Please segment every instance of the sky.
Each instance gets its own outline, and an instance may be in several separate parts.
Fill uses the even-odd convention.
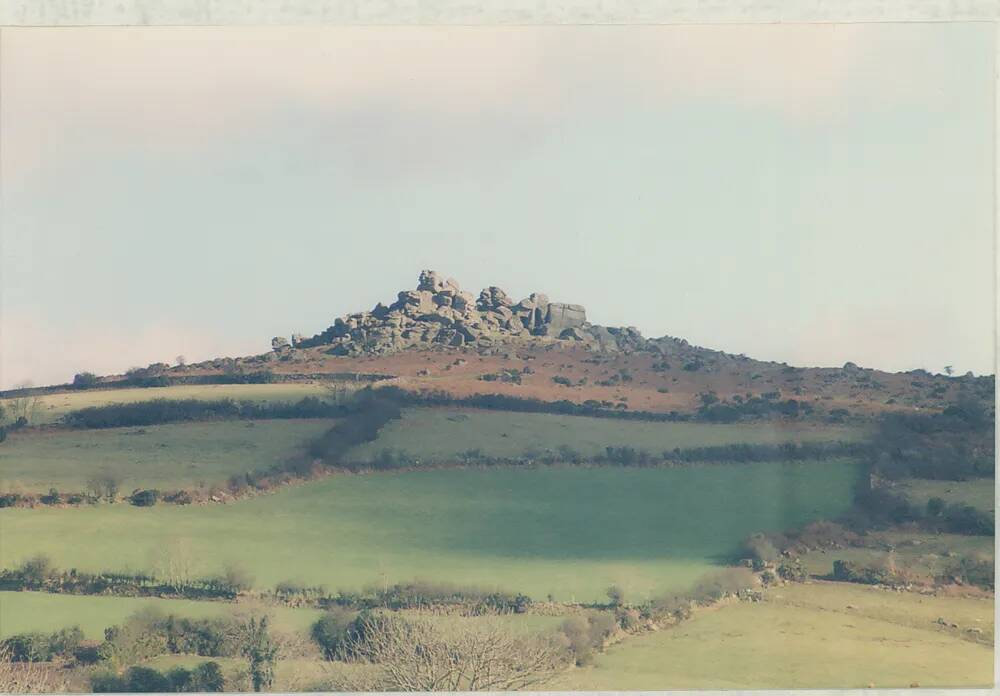
[[[420,269],[436,269],[473,292],[497,284],[517,299],[539,290],[555,300],[583,304],[592,323],[635,326],[648,336],[674,335],[703,346],[803,366],[839,366],[847,361],[887,370],[994,372],[994,30],[986,23],[631,27],[74,28],[1,30],[0,47],[0,387],[61,382],[84,370],[107,374],[184,355],[190,361],[265,352],[274,335],[317,334],[338,316],[394,300],[398,290],[415,288]]]

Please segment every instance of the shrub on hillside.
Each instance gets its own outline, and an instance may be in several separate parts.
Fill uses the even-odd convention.
[[[708,573],[702,576],[695,584],[690,593],[691,598],[700,603],[710,603],[730,595],[734,595],[740,591],[752,588],[756,583],[756,579],[752,571],[747,568],[732,567]]]
[[[950,480],[993,476],[994,468],[995,431],[993,412],[981,401],[966,396],[942,412],[933,414],[891,413],[882,416],[873,443],[871,461],[881,475],[891,479],[911,477]]]
[[[942,512],[942,517],[947,531],[959,534],[993,536],[995,532],[995,520],[993,514],[969,505],[953,504],[945,507]]]
[[[591,612],[584,615],[573,616],[565,620],[560,627],[560,633],[564,636],[573,659],[578,666],[583,666],[592,663],[594,652],[602,649],[606,641],[615,631],[617,627],[617,621],[613,614],[606,612]]]
[[[741,544],[739,552],[739,557],[767,563],[776,561],[780,553],[773,543],[766,535],[759,533],[755,533],[744,540]]]
[[[995,588],[995,565],[993,559],[985,556],[964,556],[946,567],[939,580],[961,584],[974,585],[991,590]]]
[[[18,634],[10,637],[0,642],[0,650],[6,651],[13,662],[46,662],[51,660],[53,656],[48,636],[38,632]]]
[[[129,501],[133,506],[144,507],[155,505],[160,498],[160,492],[156,489],[145,489],[136,491],[129,497]]]
[[[77,389],[88,389],[98,385],[98,378],[93,372],[83,372],[75,375],[72,382],[72,386]]]
[[[351,638],[350,633],[358,614],[339,607],[333,607],[312,625],[310,635],[320,648],[326,660],[346,659]]]

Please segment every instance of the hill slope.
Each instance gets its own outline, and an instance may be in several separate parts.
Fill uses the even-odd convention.
[[[964,394],[992,401],[994,377],[932,375],[922,370],[894,373],[861,368],[849,362],[841,368],[800,368],[699,347],[675,337],[645,338],[633,327],[604,327],[588,322],[582,305],[552,302],[540,292],[515,303],[500,287],[485,288],[477,298],[433,271],[423,271],[415,290],[399,292],[395,301],[336,319],[331,326],[311,337],[274,337],[270,353],[239,358],[221,358],[185,366],[152,365],[124,376],[101,378],[96,386],[115,386],[152,379],[180,383],[224,377],[239,379],[265,373],[269,380],[293,381],[351,375],[382,376],[401,388],[417,391],[440,391],[459,398],[479,394],[499,394],[551,401],[563,400],[618,410],[687,413],[713,407],[724,421],[730,408],[742,415],[779,414],[838,421],[850,416],[867,417],[889,410],[940,410]]]

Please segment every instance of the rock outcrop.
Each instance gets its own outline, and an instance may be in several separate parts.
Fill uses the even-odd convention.
[[[500,288],[492,286],[480,291],[478,298],[462,290],[454,279],[443,277],[435,271],[425,270],[420,273],[416,290],[399,292],[395,301],[388,305],[379,303],[371,311],[354,313],[338,318],[323,332],[311,338],[293,337],[292,346],[302,348],[330,345],[329,353],[341,355],[381,355],[421,345],[470,346],[484,349],[510,342],[539,341],[568,341],[581,343],[596,350],[612,351],[642,348],[645,339],[633,328],[607,328],[589,324],[582,305],[551,302],[545,294],[534,293],[516,303]],[[283,344],[273,346],[275,350],[288,350]]]

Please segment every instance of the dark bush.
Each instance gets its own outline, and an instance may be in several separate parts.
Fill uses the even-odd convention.
[[[172,690],[170,680],[160,672],[152,668],[141,666],[132,666],[125,672],[126,691],[133,693],[164,693]]]
[[[60,630],[50,634],[34,633],[27,633],[14,635],[0,642],[0,646],[9,651],[11,661],[19,662],[48,662],[59,656],[66,657],[72,657],[83,639],[83,633],[79,627],[74,627]]]
[[[98,378],[94,373],[88,372],[83,372],[75,374],[72,384],[73,387],[77,389],[88,389],[98,385]]]
[[[11,660],[17,662],[39,662],[50,661],[53,655],[49,641],[49,636],[41,633],[26,633],[12,636],[4,640],[1,645],[9,652]]]
[[[311,637],[319,646],[326,660],[345,659],[349,646],[350,631],[357,616],[356,612],[351,612],[335,606],[329,610],[311,626]]]
[[[995,431],[993,415],[982,402],[964,396],[960,401],[937,414],[893,413],[887,414],[880,419],[877,433],[873,439],[871,461],[881,475],[891,479],[913,477],[946,480],[961,480],[977,477],[992,477],[994,470]]]
[[[968,505],[949,505],[943,511],[942,515],[947,531],[959,534],[990,536],[994,535],[995,523],[993,514]]]
[[[947,566],[942,575],[941,579],[946,581],[979,586],[993,591],[995,584],[995,565],[992,559],[985,557],[976,557],[966,556]]]
[[[125,678],[110,670],[107,670],[93,673],[90,678],[90,686],[93,693],[124,693],[129,691],[127,682]]]
[[[928,517],[937,517],[941,515],[947,505],[941,497],[931,497],[927,503],[926,510]]]
[[[160,492],[156,489],[145,489],[136,491],[129,497],[129,501],[132,505],[141,507],[154,506],[160,497]]]
[[[192,503],[191,495],[187,491],[179,490],[162,495],[162,500],[166,503],[179,504],[183,505]]]
[[[222,671],[219,664],[213,661],[209,661],[200,664],[192,670],[190,682],[190,691],[197,693],[216,692],[224,691],[225,683]]]

